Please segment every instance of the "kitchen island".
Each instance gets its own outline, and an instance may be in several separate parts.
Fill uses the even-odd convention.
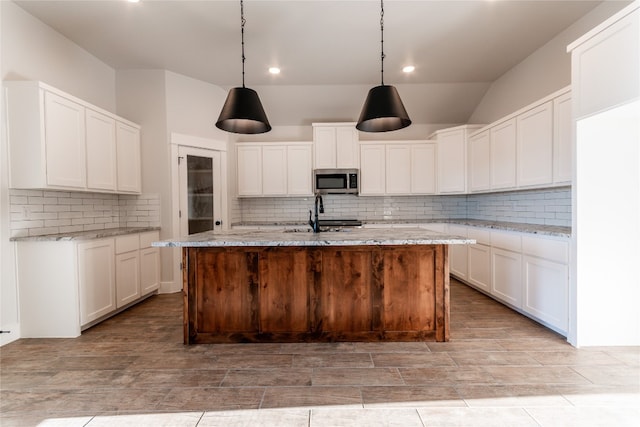
[[[419,228],[397,229],[346,229],[311,234],[306,230],[206,232],[179,239],[153,243],[157,246],[183,247],[184,343],[354,341],[449,341],[449,290],[448,245],[475,243],[470,239],[447,235]]]

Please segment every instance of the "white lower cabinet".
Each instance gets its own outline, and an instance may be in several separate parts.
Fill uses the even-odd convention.
[[[116,292],[117,308],[120,308],[137,299],[140,297],[140,277],[139,272],[140,268],[139,257],[139,234],[130,234],[115,237],[115,248],[116,260],[115,264],[116,278]]]
[[[450,273],[463,280],[468,279],[468,252],[467,245],[449,245],[449,257]],[[464,237],[468,237],[467,232],[467,228],[463,226],[449,225],[448,228],[448,234]]]
[[[540,238],[527,236],[523,240],[523,311],[539,319],[557,331],[566,334],[568,327],[568,299],[569,277],[569,247],[568,242],[561,240]]]
[[[78,268],[80,307],[80,325],[85,325],[99,318],[108,314],[116,309],[116,302],[114,251],[114,240],[110,238],[81,243],[77,245]]]
[[[159,240],[159,231],[152,231],[108,238],[83,241],[18,241],[16,245],[20,308],[21,338],[36,338],[77,337],[85,329],[116,313],[118,309],[135,302],[158,289],[160,281],[160,263],[159,248],[150,247],[151,242]]]
[[[468,245],[468,273],[467,280],[472,285],[489,294],[491,290],[491,247],[482,244]]]
[[[491,288],[491,293],[495,298],[499,299],[508,304],[517,308],[521,308],[522,304],[522,255],[518,253],[498,248],[491,248],[491,269],[492,273]]]

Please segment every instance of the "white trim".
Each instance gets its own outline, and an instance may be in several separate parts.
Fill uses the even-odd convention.
[[[218,151],[227,152],[227,140],[222,140],[212,139],[177,133],[172,132],[170,137],[171,145],[179,145]]]
[[[571,52],[579,46],[595,36],[626,16],[634,12],[635,10],[640,8],[640,1],[637,0],[632,3],[615,14],[567,46],[567,52]]]

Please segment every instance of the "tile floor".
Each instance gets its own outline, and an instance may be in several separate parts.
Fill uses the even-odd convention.
[[[182,307],[180,294],[157,296],[89,330],[78,339],[23,339],[0,348],[0,426],[7,426],[168,426],[175,427],[236,426],[549,426],[640,426],[640,347],[573,349],[562,337],[465,286],[451,280],[451,341],[447,343],[369,343],[182,345]]]

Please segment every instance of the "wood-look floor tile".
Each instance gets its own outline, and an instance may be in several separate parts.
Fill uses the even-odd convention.
[[[281,346],[281,353],[292,354],[306,354],[310,353],[314,354],[321,353],[342,353],[353,352],[356,348],[356,343],[350,342],[330,342],[326,343],[283,343]]]
[[[368,368],[373,367],[373,362],[369,353],[323,353],[313,354],[306,353],[302,354],[293,354],[293,367],[336,367],[343,368],[347,367],[354,368]]]
[[[573,365],[582,366],[615,365],[620,362],[618,360],[604,352],[596,351],[586,351],[573,349],[569,351],[547,352],[529,352],[528,354],[543,365]]]
[[[422,367],[445,366],[455,366],[454,362],[448,353],[441,353],[425,352],[423,353],[406,353],[396,354],[390,353],[376,354],[372,354],[372,357],[375,367]]]
[[[198,427],[242,427],[249,426],[272,427],[308,427],[310,420],[310,410],[306,409],[261,409],[258,410],[224,411],[210,412],[206,412],[198,423]]]
[[[432,342],[426,343],[431,352],[453,352],[486,351],[503,351],[505,350],[500,344],[498,340],[488,339],[486,340],[461,340],[445,342]]]
[[[177,355],[153,354],[145,356],[139,356],[129,365],[129,369],[133,370],[156,369],[196,369],[200,370],[213,369],[220,369],[217,365],[217,359],[215,356],[197,355],[190,354],[188,355]]]
[[[279,387],[275,388],[271,387],[266,389],[262,403],[261,408],[298,408],[335,407],[345,408],[346,407],[362,407],[362,401],[361,392],[359,387]]]
[[[135,380],[134,386],[139,387],[158,387],[171,388],[182,387],[186,388],[195,387],[219,387],[227,374],[227,370],[207,369],[150,369],[148,370],[143,370],[133,373]]]
[[[223,387],[247,387],[268,386],[273,387],[296,386],[310,386],[312,383],[312,368],[285,368],[283,369],[251,369],[229,370],[221,385]]]
[[[399,371],[404,381],[407,385],[432,385],[430,386],[445,385],[476,384],[494,384],[495,380],[491,374],[481,367],[475,366],[462,367],[452,366],[444,366],[442,367],[418,368],[399,368]]]
[[[575,406],[600,406],[623,407],[640,407],[640,384],[624,386],[616,385],[600,385],[588,384],[586,385],[560,385],[553,387],[555,391],[559,393]]]
[[[215,363],[211,364],[210,368],[222,369],[220,368],[233,369],[276,368],[290,368],[292,365],[293,356],[288,354],[223,354],[215,357]]]
[[[317,368],[313,370],[312,383],[315,386],[340,385],[361,385],[365,386],[382,385],[404,385],[402,378],[397,369],[393,368]]]
[[[575,366],[571,368],[582,376],[586,378],[594,384],[605,385],[631,385],[640,386],[640,367],[622,366]]]
[[[93,415],[85,416],[62,416],[54,414],[46,414],[42,413],[39,415],[35,415],[5,416],[4,414],[0,415],[0,426],[5,427],[85,427],[94,417]]]
[[[450,355],[457,365],[462,366],[506,366],[510,365],[521,366],[539,366],[542,364],[525,352],[509,352],[501,351],[497,352],[481,351],[470,351],[465,353],[455,352]]]
[[[569,406],[572,404],[556,391],[552,386],[542,385],[461,385],[455,387],[461,397],[469,407],[516,407],[523,408],[545,406]]]
[[[166,395],[163,401],[159,402],[157,406],[158,410],[191,411],[212,411],[229,410],[252,409],[259,409],[265,390],[264,388],[173,388]]]
[[[539,427],[539,425],[523,408],[466,408],[420,408],[418,411],[425,425],[434,427],[443,426],[450,427],[454,426],[467,427],[471,426],[478,427],[511,427],[515,426],[522,427],[532,426],[533,427]]]
[[[363,401],[365,407],[412,407],[437,406],[466,406],[466,403],[462,400],[454,387],[448,386],[387,386],[383,387],[362,387],[362,393]]]
[[[136,356],[64,356],[58,358],[52,362],[50,366],[52,369],[65,370],[112,370],[125,369],[132,365],[139,358]]]
[[[355,352],[380,353],[397,353],[414,352],[416,353],[429,352],[430,350],[427,342],[359,342],[355,344]]]
[[[570,367],[558,366],[485,366],[484,369],[493,376],[497,383],[502,384],[588,384],[589,382],[585,377],[579,374]]]

